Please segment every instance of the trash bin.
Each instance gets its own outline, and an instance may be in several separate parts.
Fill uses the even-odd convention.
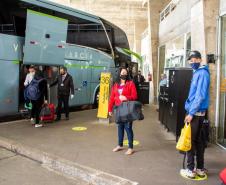
[[[191,81],[192,77],[192,69],[190,68],[173,68],[169,69],[169,104],[170,106],[168,112],[168,123],[167,125],[170,131],[173,132],[178,138],[180,135],[181,129],[183,128],[185,115],[186,112],[184,108],[185,102],[188,96]]]

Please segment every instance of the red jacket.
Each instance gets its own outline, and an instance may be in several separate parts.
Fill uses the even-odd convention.
[[[137,93],[135,85],[133,82],[134,81],[127,81],[123,89],[122,94],[123,95],[128,99],[126,100],[132,101],[137,99]],[[111,90],[111,93],[109,103],[108,111],[111,112],[112,112],[114,104],[115,105],[117,106],[121,104],[121,100],[119,98],[120,95],[118,91],[119,84],[117,83],[115,83]]]

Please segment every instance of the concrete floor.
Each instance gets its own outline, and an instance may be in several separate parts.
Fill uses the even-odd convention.
[[[3,185],[57,185],[84,185],[86,184],[79,181],[73,180],[66,178],[63,176],[50,171],[42,167],[39,163],[26,158],[6,150],[2,148],[0,148],[0,184]]]
[[[70,121],[63,121],[52,124],[48,124],[42,128],[35,128],[31,126],[30,122],[26,121],[20,121],[12,123],[6,123],[0,124],[0,136],[17,141],[27,146],[36,148],[45,152],[51,153],[71,161],[100,170],[138,182],[142,185],[202,185],[221,185],[218,176],[220,170],[226,167],[226,152],[215,145],[211,145],[206,152],[206,167],[209,171],[209,177],[207,181],[197,182],[183,179],[178,173],[182,165],[182,160],[183,156],[176,151],[175,146],[175,137],[165,131],[157,119],[158,115],[154,107],[144,106],[144,112],[145,118],[143,121],[134,123],[134,127],[135,139],[139,141],[139,145],[135,147],[136,153],[131,156],[125,156],[124,151],[117,153],[113,153],[112,149],[117,143],[117,130],[115,124],[107,125],[97,123],[96,115],[97,111],[93,110],[83,111],[70,114]],[[88,128],[86,132],[76,132],[71,129],[76,126],[84,126]]]

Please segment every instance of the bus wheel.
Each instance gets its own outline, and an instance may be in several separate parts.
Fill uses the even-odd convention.
[[[100,93],[99,88],[96,92],[95,96],[94,107],[94,108],[98,108],[99,98]]]

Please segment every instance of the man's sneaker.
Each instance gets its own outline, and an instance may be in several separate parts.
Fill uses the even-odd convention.
[[[35,128],[43,127],[43,124],[35,124]]]
[[[31,118],[30,121],[33,126],[35,123],[35,122],[34,118]]]
[[[180,172],[181,175],[186,178],[193,179],[195,178],[196,174],[196,173],[188,169],[181,169]]]
[[[200,178],[204,178],[206,175],[206,173],[204,169],[196,169],[196,173]]]

